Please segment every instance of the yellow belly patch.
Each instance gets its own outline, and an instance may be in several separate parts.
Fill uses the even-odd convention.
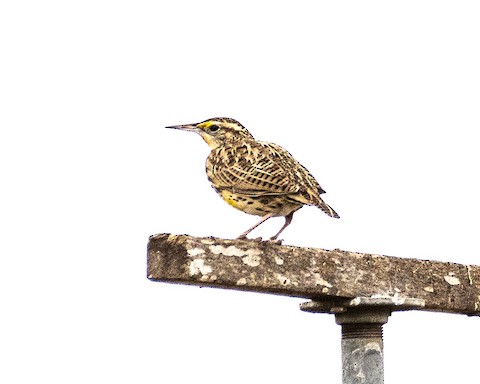
[[[224,189],[221,193],[221,198],[222,196],[223,200],[227,202],[228,204],[237,209],[243,210],[242,207],[243,204],[240,202],[238,200],[235,196],[235,195],[225,190]]]
[[[237,194],[232,191],[222,190],[220,193],[221,197],[231,206],[248,214],[263,216],[269,212],[275,216],[285,216],[294,211],[298,210],[303,205],[286,201],[283,197],[273,197],[271,196],[257,197],[241,195]]]

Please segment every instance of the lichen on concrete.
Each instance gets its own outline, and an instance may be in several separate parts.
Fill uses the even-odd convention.
[[[261,250],[253,248],[243,249],[233,245],[228,246],[220,245],[210,245],[209,250],[214,254],[228,256],[244,257],[245,256],[258,256],[263,253]]]
[[[188,249],[187,252],[189,255],[194,257],[205,253],[205,250],[201,248],[191,248],[193,249]]]
[[[453,285],[459,285],[461,284],[460,280],[456,277],[450,274],[444,276],[444,279],[448,284]]]
[[[249,255],[242,257],[242,259],[243,263],[247,265],[252,267],[256,267],[260,265],[261,259],[259,256],[255,255]]]
[[[192,260],[189,266],[189,268],[190,276],[194,276],[199,274],[204,275],[206,275],[212,272],[212,267],[208,265],[205,265],[205,260],[203,259],[195,259],[193,260]]]

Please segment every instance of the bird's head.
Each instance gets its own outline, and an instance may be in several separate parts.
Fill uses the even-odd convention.
[[[217,148],[227,142],[233,140],[237,140],[247,138],[253,139],[253,137],[244,126],[234,119],[222,117],[212,118],[199,123],[171,126],[165,128],[177,129],[194,132],[200,135],[209,146],[213,149]]]

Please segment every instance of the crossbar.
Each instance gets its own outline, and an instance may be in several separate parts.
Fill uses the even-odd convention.
[[[290,246],[252,240],[232,240],[209,237],[194,237],[186,235],[161,234],[149,237],[147,278],[157,281],[196,285],[299,297],[321,301],[344,301],[361,297],[375,299],[388,299],[390,303],[402,305],[406,299],[420,301],[425,304],[415,309],[480,316],[480,266],[352,252],[337,249],[329,250]]]

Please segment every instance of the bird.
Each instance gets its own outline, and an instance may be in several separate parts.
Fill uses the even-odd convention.
[[[326,193],[309,171],[302,165],[286,150],[279,145],[269,142],[257,141],[241,123],[234,119],[226,117],[214,117],[198,123],[168,126],[166,128],[198,133],[212,150],[205,161],[205,168],[207,176],[213,188],[229,205],[248,214],[261,216],[260,221],[239,235],[237,239],[246,239],[249,233],[271,217],[284,217],[285,221],[280,230],[269,240],[276,241],[278,237],[292,221],[293,214],[305,205],[316,206],[332,218],[340,218],[334,209],[324,202],[320,195]]]

